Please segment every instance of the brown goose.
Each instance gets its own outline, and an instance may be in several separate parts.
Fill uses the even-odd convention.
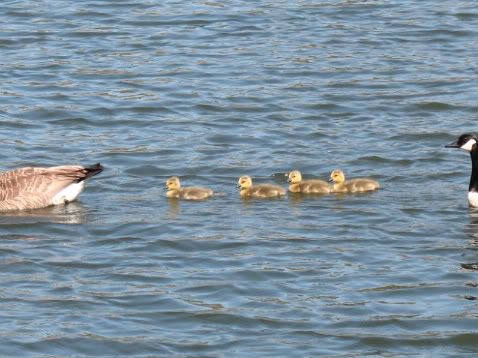
[[[99,173],[104,169],[99,162],[93,166],[87,167],[73,165],[50,167],[26,167],[12,170],[0,173],[0,211],[4,211],[34,209],[47,207],[53,205],[64,204],[75,200],[84,188],[84,180]]]

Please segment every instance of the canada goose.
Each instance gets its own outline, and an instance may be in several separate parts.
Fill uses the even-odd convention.
[[[89,167],[73,165],[49,167],[25,167],[0,173],[0,211],[22,210],[43,208],[49,206],[67,203],[75,200],[84,188],[84,184],[86,179],[101,172],[104,168],[98,163]]]
[[[468,198],[469,205],[472,207],[478,207],[478,145],[477,147],[478,138],[475,134],[467,133],[459,136],[457,140],[445,146],[449,148],[457,148],[462,149],[469,152],[470,154],[472,165],[471,175],[469,187]]]
[[[271,184],[266,184],[252,185],[252,180],[250,176],[241,176],[238,181],[237,185],[240,190],[240,196],[244,198],[268,198],[277,197],[281,196],[286,195],[286,190],[280,186]]]
[[[180,199],[189,200],[201,200],[209,198],[213,195],[213,191],[209,188],[195,187],[186,187],[182,188],[180,181],[178,177],[174,176],[169,178],[166,182],[167,193],[166,194],[168,198]]]
[[[341,193],[354,192],[362,192],[375,190],[379,188],[380,186],[378,182],[374,180],[363,178],[352,179],[345,182],[345,176],[343,171],[337,169],[331,172],[329,181],[334,182],[333,188],[333,192]]]
[[[318,179],[310,180],[302,180],[302,176],[300,171],[296,170],[290,172],[288,176],[288,182],[290,183],[289,187],[289,191],[294,193],[317,194],[323,194],[330,193],[330,187],[328,183],[322,180],[316,180]]]

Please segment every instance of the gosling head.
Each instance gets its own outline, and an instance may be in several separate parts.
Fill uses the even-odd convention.
[[[297,184],[301,182],[302,180],[302,176],[300,172],[301,171],[295,170],[291,172],[290,172],[288,176],[288,183],[295,184]]]
[[[175,177],[170,177],[166,182],[166,186],[167,190],[179,190],[181,185],[180,186],[180,181],[178,177],[174,176]]]
[[[237,186],[238,188],[243,189],[247,189],[251,187],[252,185],[252,180],[250,176],[241,176],[238,181]]]
[[[334,183],[337,184],[342,184],[345,180],[345,176],[343,172],[341,170],[337,169],[332,171],[330,177],[329,181]]]
[[[478,141],[478,137],[475,135],[470,133],[466,133],[461,135],[460,135],[457,140],[445,146],[445,147],[452,148],[458,148],[470,152],[476,151],[478,149],[477,145]]]

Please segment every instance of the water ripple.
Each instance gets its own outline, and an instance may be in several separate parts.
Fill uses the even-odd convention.
[[[476,356],[478,220],[465,202],[470,165],[468,156],[442,147],[462,132],[476,131],[476,7],[465,1],[443,2],[311,1],[207,2],[93,1],[71,3],[60,0],[52,2],[11,1],[0,4],[1,90],[0,111],[2,167],[102,162],[107,170],[89,183],[79,202],[67,206],[0,215],[0,356],[215,356],[273,357],[288,356]],[[382,190],[362,195],[292,196],[275,200],[241,200],[235,186],[239,175],[250,174],[257,183],[270,182],[287,187],[285,173],[299,168],[306,178],[328,179],[331,170],[341,167],[349,177],[369,176],[381,181]],[[168,201],[163,190],[166,178],[178,174],[185,185],[208,185],[221,195],[208,201],[195,203]]]

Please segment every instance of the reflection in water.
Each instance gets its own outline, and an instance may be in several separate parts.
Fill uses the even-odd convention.
[[[314,193],[308,194],[294,193],[288,192],[288,199],[292,206],[297,206],[303,202],[305,200],[319,200],[330,194],[312,194]]]
[[[470,208],[468,212],[469,213],[470,225],[474,225],[478,227],[478,209]]]
[[[2,89],[0,113],[2,166],[49,165],[55,161],[100,160],[111,169],[88,185],[82,203],[33,211],[0,214],[0,330],[2,334],[0,356],[14,357],[37,351],[44,356],[91,356],[100,351],[110,356],[221,356],[232,350],[251,356],[363,356],[375,355],[462,356],[477,349],[476,301],[465,301],[464,296],[478,296],[476,270],[461,268],[459,263],[477,263],[476,236],[478,225],[469,225],[465,210],[456,210],[457,193],[465,194],[468,159],[440,148],[472,123],[469,115],[476,112],[476,77],[468,75],[474,70],[477,8],[471,1],[442,2],[432,1],[276,1],[252,2],[184,1],[179,9],[172,1],[137,1],[91,1],[44,11],[42,7],[19,6],[20,1],[0,1],[0,22],[9,26],[0,38],[2,53]],[[388,188],[369,194],[350,194],[243,201],[233,189],[239,175],[246,171],[258,180],[287,187],[287,171],[300,168],[306,177],[326,177],[338,165],[356,176],[377,170]],[[213,185],[230,196],[197,203],[167,200],[161,188],[171,174]]]
[[[19,235],[0,235],[0,241],[10,240],[21,241],[19,240],[28,241],[35,241],[43,239],[40,237],[29,236]]]
[[[241,205],[242,203],[243,207],[249,207],[251,204],[261,202],[266,202],[270,201],[270,202],[283,200],[287,197],[281,196],[283,197],[258,198],[248,197],[240,197]]]
[[[467,227],[468,236],[470,237],[469,244],[469,249],[474,252],[478,252],[478,210],[470,208],[469,211],[469,223]],[[474,254],[475,262],[460,263],[461,268],[465,270],[478,272],[478,259]],[[468,282],[464,284],[466,286],[474,288],[478,287],[478,282],[472,283]],[[474,295],[466,295],[464,299],[471,300],[477,300],[478,296]]]
[[[288,198],[291,205],[295,207],[299,205],[304,200],[304,196],[299,193],[294,193],[288,192]]]
[[[469,211],[469,223],[467,227],[468,237],[469,235],[470,241],[470,245],[472,250],[478,250],[478,210],[470,208]]]
[[[181,200],[168,198],[168,202],[169,206],[168,215],[169,218],[174,219],[180,214],[180,201]]]
[[[0,213],[0,225],[16,223],[46,222],[66,224],[80,224],[86,222],[87,212],[86,208],[78,202],[73,202],[66,205],[58,205],[40,209],[15,211]]]
[[[343,200],[347,198],[350,194],[344,193],[333,193],[330,195],[334,195],[337,200]]]

